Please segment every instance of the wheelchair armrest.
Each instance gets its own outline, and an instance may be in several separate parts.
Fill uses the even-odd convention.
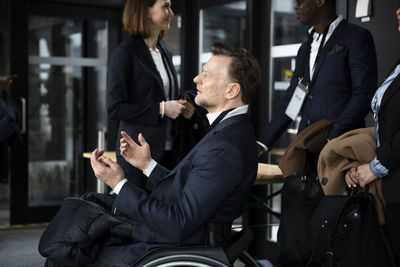
[[[162,263],[179,261],[186,260],[190,260],[198,262],[209,263],[213,263],[217,266],[224,266],[228,267],[230,264],[225,254],[223,249],[221,247],[199,246],[194,246],[192,247],[167,247],[157,248],[152,250],[147,253],[136,262],[133,266],[146,266],[147,263],[149,267],[150,266],[156,266],[155,263]]]

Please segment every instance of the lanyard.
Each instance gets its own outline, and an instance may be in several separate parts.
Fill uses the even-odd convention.
[[[326,28],[324,31],[318,50],[317,54],[313,67],[313,73],[314,71],[316,66],[319,58],[320,56],[321,51],[324,45],[329,28],[331,24],[331,22]],[[315,29],[313,29],[311,33],[311,38],[312,38],[315,31]],[[310,44],[310,48],[311,50],[312,41]],[[311,79],[313,77],[310,77],[310,81]]]

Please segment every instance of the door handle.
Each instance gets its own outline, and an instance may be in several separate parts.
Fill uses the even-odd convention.
[[[22,121],[21,130],[21,134],[24,134],[26,131],[26,99],[24,97],[20,97],[21,105],[21,113]]]

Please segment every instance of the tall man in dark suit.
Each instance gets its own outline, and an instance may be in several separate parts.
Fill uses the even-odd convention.
[[[133,243],[124,248],[116,247],[103,249],[95,266],[108,266],[116,261],[116,266],[127,266],[154,247],[184,245],[203,245],[213,243],[219,246],[229,239],[232,221],[240,215],[257,174],[256,142],[251,123],[247,115],[248,105],[255,92],[259,77],[259,67],[256,59],[243,49],[236,49],[223,44],[215,44],[212,48],[213,55],[204,67],[203,72],[194,78],[197,88],[196,103],[208,110],[207,116],[212,128],[208,133],[174,169],[169,171],[152,160],[149,146],[142,134],[138,136],[139,146],[123,131],[120,148],[121,154],[129,163],[141,170],[148,176],[146,187],[149,191],[143,190],[130,183],[125,182],[123,170],[118,165],[102,155],[102,151],[95,150],[92,155],[91,163],[96,176],[110,186],[118,194],[113,211],[129,217],[133,226],[132,237]],[[207,228],[211,223],[214,227],[215,239],[211,240]],[[123,250],[123,263],[118,255]]]
[[[365,126],[364,119],[369,110],[369,104],[376,88],[377,82],[377,67],[375,49],[372,36],[367,30],[347,22],[341,16],[337,17],[335,0],[297,0],[295,8],[298,20],[303,24],[311,27],[309,31],[310,37],[301,45],[296,58],[296,68],[285,97],[269,122],[259,137],[260,150],[268,150],[287,128],[291,121],[300,115],[301,119],[298,131],[302,130],[314,122],[324,119],[331,119],[335,121],[328,134],[328,140],[336,137],[347,131]],[[311,207],[317,205],[323,193],[317,193],[316,198],[310,201],[304,198],[301,188],[316,180],[312,173],[316,170],[316,159],[308,159],[308,173],[298,174],[296,179],[284,184],[282,195],[282,209],[281,225],[278,234],[278,242],[280,246],[280,261],[282,265],[295,266],[301,266],[308,260],[309,250],[307,238],[309,234],[307,230],[308,225],[307,218],[312,215]],[[300,182],[300,176],[309,177],[307,184]],[[294,219],[291,213],[294,209],[297,213]],[[303,220],[298,217],[303,209]]]

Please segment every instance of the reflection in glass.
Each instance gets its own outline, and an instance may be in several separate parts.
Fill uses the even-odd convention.
[[[29,71],[30,75],[30,84],[28,97],[29,101],[28,109],[29,121],[28,141],[29,145],[29,164],[28,168],[29,174],[29,191],[30,203],[32,206],[44,204],[43,201],[47,204],[58,204],[64,197],[69,195],[70,189],[70,184],[74,167],[74,103],[78,103],[80,99],[80,92],[82,69],[69,66],[50,66],[49,68],[38,65],[30,65]]]
[[[71,19],[67,19],[55,17],[33,16],[29,16],[29,56],[36,56],[47,57],[54,56],[73,57],[77,58],[82,57],[82,35],[83,21]],[[38,43],[38,38],[40,39]]]
[[[10,50],[9,33],[10,35],[10,21],[9,17],[10,15],[8,11],[11,3],[10,1],[0,1],[0,57],[1,61],[0,68],[0,74],[9,74],[10,72],[9,68]],[[9,184],[0,183],[0,225],[9,224],[9,217],[10,209],[9,211],[10,195],[10,188]]]
[[[103,130],[107,125],[107,118],[105,101],[106,97],[106,60],[98,60],[107,58],[107,50],[108,36],[107,23],[102,21],[87,21],[52,17],[30,16],[29,21],[29,80],[27,116],[28,120],[28,144],[29,206],[38,206],[59,205],[65,197],[83,194],[83,160],[82,155],[84,144],[86,113],[90,110],[97,115],[91,116],[93,126]],[[90,98],[89,107],[85,108],[85,97]],[[82,55],[93,58],[87,60]],[[98,140],[96,135],[90,139]],[[95,93],[88,96],[89,91]],[[83,54],[85,45],[87,51]]]
[[[296,0],[273,0],[272,3],[273,16],[272,14],[273,24],[272,30],[273,32],[273,45],[283,45],[297,43],[302,43],[307,37],[307,27],[299,23],[296,16],[294,8]]]
[[[209,8],[201,9],[200,14],[200,68],[208,60],[210,56],[211,47],[214,42],[223,42],[231,45],[235,47],[245,47],[246,13],[246,1],[237,1],[234,2]]]

